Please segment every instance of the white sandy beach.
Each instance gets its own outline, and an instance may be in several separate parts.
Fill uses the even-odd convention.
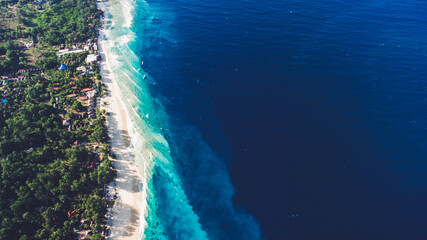
[[[128,116],[120,99],[120,94],[116,80],[112,74],[108,64],[108,58],[103,48],[103,29],[101,29],[98,43],[101,57],[101,69],[102,81],[107,87],[108,95],[102,98],[102,102],[106,102],[108,104],[104,107],[108,113],[107,121],[112,150],[116,157],[113,161],[114,166],[117,172],[117,176],[115,181],[109,185],[110,194],[115,194],[117,198],[113,207],[109,213],[108,224],[111,230],[107,239],[125,239],[127,240],[140,239],[140,221],[141,212],[139,204],[143,201],[142,192],[140,189],[140,182],[136,168],[128,154],[130,142],[127,125],[127,120]],[[102,2],[98,2],[98,7],[105,12],[108,3]]]

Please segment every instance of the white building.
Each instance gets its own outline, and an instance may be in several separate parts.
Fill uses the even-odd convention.
[[[86,59],[87,60],[85,60],[87,64],[89,64],[93,62],[96,62],[97,60],[97,55],[93,54],[89,54]]]

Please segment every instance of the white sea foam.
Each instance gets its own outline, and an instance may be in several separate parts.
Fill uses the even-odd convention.
[[[111,5],[108,10],[113,17],[109,20],[112,26],[107,26],[104,32],[107,40],[101,40],[106,56],[106,62],[110,69],[117,87],[120,93],[120,99],[127,116],[127,126],[131,144],[128,150],[129,157],[133,160],[141,177],[143,200],[140,204],[141,212],[140,238],[145,238],[144,231],[148,225],[147,221],[148,213],[153,213],[152,209],[148,208],[148,198],[155,195],[147,186],[153,174],[152,170],[155,164],[165,173],[166,178],[162,180],[168,184],[164,187],[170,195],[166,196],[177,211],[171,219],[179,218],[180,227],[186,228],[179,235],[184,236],[191,236],[191,238],[185,237],[183,239],[206,239],[206,234],[202,229],[197,216],[194,212],[185,194],[171,157],[169,144],[161,133],[158,122],[167,120],[167,114],[157,106],[150,94],[149,84],[155,84],[154,79],[147,77],[144,81],[143,76],[148,74],[143,71],[138,71],[141,61],[129,46],[135,39],[135,33],[131,30],[136,2],[131,0],[120,1],[112,0]],[[146,2],[137,2],[144,7],[148,6]],[[145,24],[151,24],[150,20]],[[143,116],[151,116],[147,119]]]
[[[139,239],[142,239],[144,231],[147,225],[145,218],[147,214],[147,206],[146,202],[147,194],[147,173],[149,173],[147,162],[151,161],[151,159],[143,156],[151,156],[153,155],[142,152],[135,153],[136,146],[140,146],[140,143],[143,143],[143,137],[138,132],[135,126],[137,117],[128,110],[133,108],[132,106],[140,100],[130,90],[127,84],[132,83],[132,87],[137,87],[141,91],[142,89],[132,80],[132,76],[129,75],[121,68],[126,67],[126,63],[130,64],[129,60],[123,61],[125,59],[129,59],[129,55],[134,59],[139,60],[130,50],[127,44],[133,39],[132,33],[129,28],[131,27],[133,17],[134,3],[130,1],[113,1],[111,5],[117,7],[111,7],[107,10],[115,17],[107,20],[111,22],[113,29],[108,25],[103,32],[108,40],[101,40],[106,57],[107,63],[118,86],[122,97],[120,98],[127,116],[127,125],[129,129],[129,135],[131,139],[131,145],[128,150],[129,155],[129,159],[132,159],[137,167],[138,174],[142,183],[142,189],[143,200],[140,204],[140,234]],[[123,96],[131,97],[126,101],[123,101]],[[115,31],[117,26],[121,26],[120,31]],[[116,9],[123,9],[122,14]],[[105,14],[107,17],[109,14]]]
[[[132,26],[135,6],[135,1],[127,0],[129,1],[121,1],[122,5],[123,15],[125,19],[125,23],[124,27],[129,28]]]

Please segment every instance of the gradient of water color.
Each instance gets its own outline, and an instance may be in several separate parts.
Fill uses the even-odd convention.
[[[136,162],[146,174],[147,212],[145,235],[147,239],[260,239],[261,229],[264,237],[272,239],[424,239],[427,234],[426,116],[427,36],[427,5],[421,1],[336,1],[264,0],[210,1],[202,0],[152,1],[121,2],[130,12],[113,14],[112,22],[126,19],[126,28],[113,28],[110,37],[117,40],[111,51],[117,55],[117,75],[122,79],[120,84],[132,117],[132,136]]]

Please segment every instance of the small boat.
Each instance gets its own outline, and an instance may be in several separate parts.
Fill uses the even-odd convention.
[[[141,60],[141,67],[144,63],[143,60],[142,62]]]
[[[141,67],[140,69],[139,67],[138,72],[141,71]]]
[[[143,75],[143,80],[147,79],[146,78],[146,75]]]

